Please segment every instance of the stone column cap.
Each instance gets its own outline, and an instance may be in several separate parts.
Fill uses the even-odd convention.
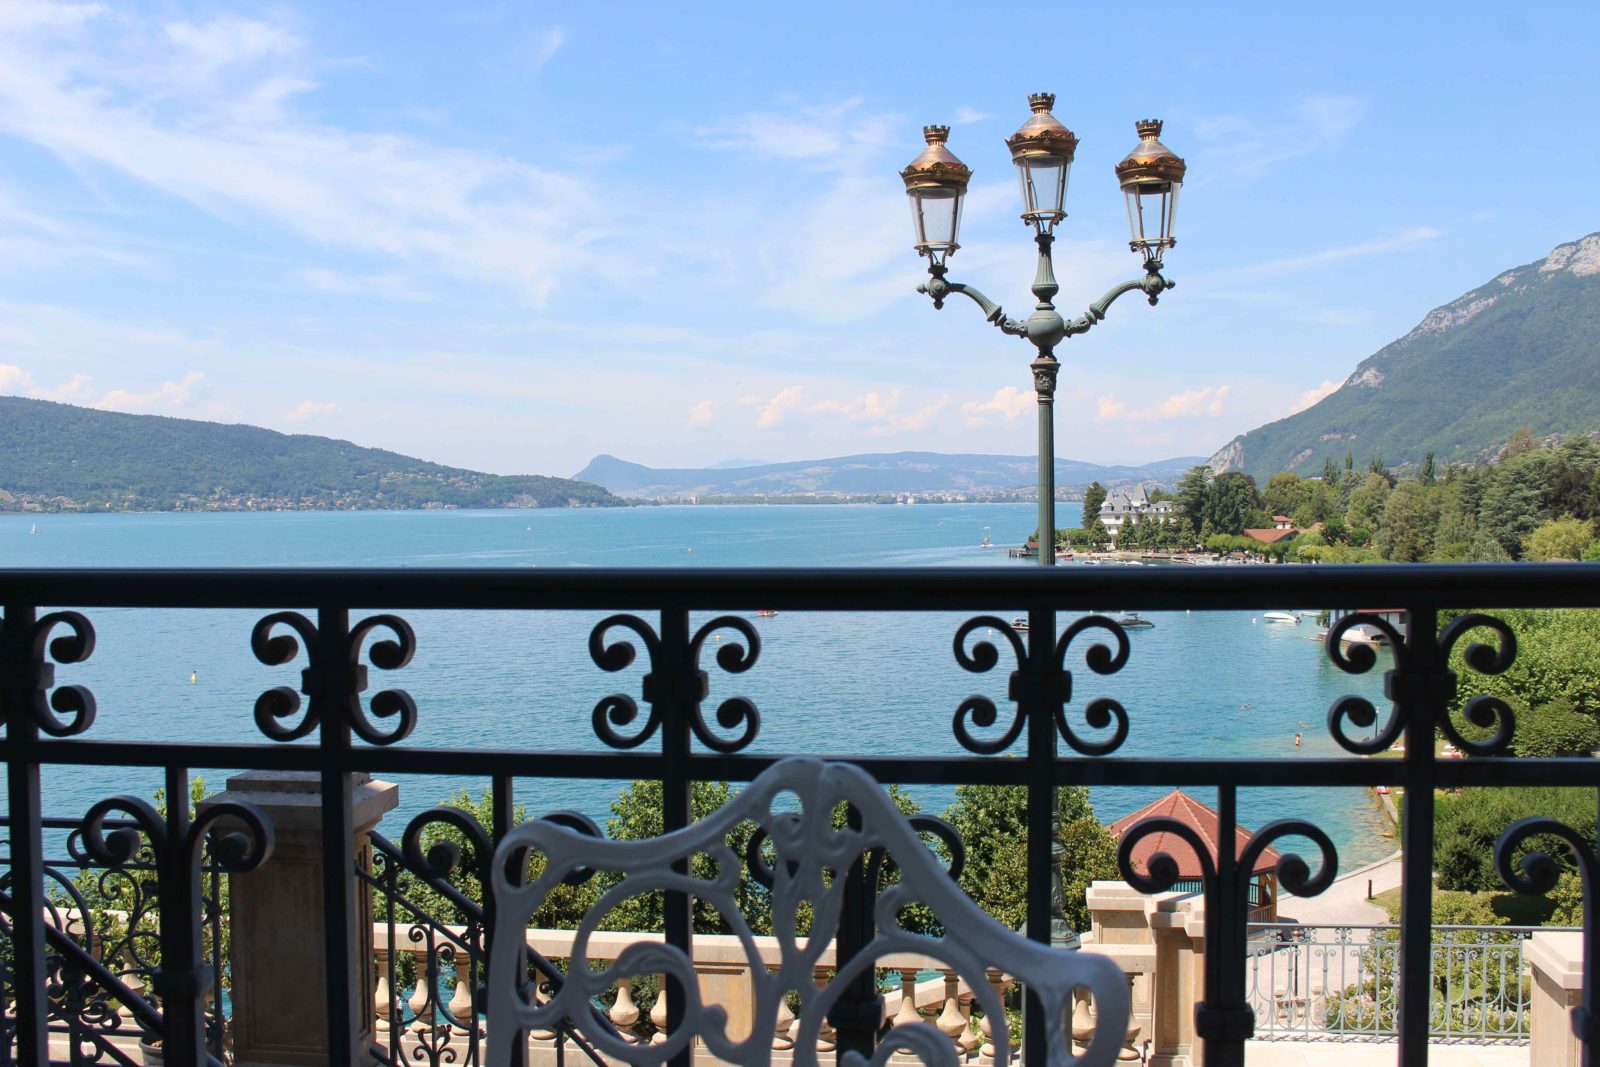
[[[1539,931],[1532,935],[1525,950],[1525,959],[1536,972],[1541,972],[1562,989],[1571,990],[1581,989],[1583,984],[1583,948],[1581,931]]]
[[[278,832],[320,830],[322,802],[320,773],[314,772],[265,770],[252,770],[229,777],[225,792],[200,801],[200,810],[221,801],[247,801],[262,809]],[[368,773],[352,773],[352,822],[357,832],[363,832],[376,825],[383,815],[398,805],[398,787],[395,783],[372,779]]]

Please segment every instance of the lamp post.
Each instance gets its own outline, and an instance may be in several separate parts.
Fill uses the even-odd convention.
[[[1004,334],[1025,338],[1037,351],[1031,364],[1038,405],[1039,563],[1052,566],[1055,559],[1053,400],[1059,365],[1053,351],[1064,339],[1086,332],[1105,318],[1109,306],[1124,293],[1140,290],[1152,305],[1175,283],[1161,274],[1163,253],[1174,245],[1173,218],[1186,164],[1159,141],[1162,122],[1148,119],[1135,124],[1141,141],[1114,169],[1127,201],[1131,236],[1130,249],[1143,257],[1144,276],[1115,286],[1074,320],[1066,321],[1052,303],[1058,291],[1051,255],[1055,226],[1065,218],[1064,201],[1078,138],[1051,114],[1055,95],[1039,92],[1028,97],[1033,114],[1007,142],[1020,179],[1024,222],[1034,228],[1038,257],[1032,291],[1038,303],[1026,321],[1007,318],[999,305],[968,285],[947,280],[948,260],[957,248],[961,206],[972,171],[947,148],[948,126],[924,126],[927,148],[901,173],[912,207],[919,255],[928,257],[930,280],[918,289],[931,297],[937,310],[952,292],[969,296]]]

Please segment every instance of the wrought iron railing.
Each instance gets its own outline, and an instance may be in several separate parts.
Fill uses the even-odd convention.
[[[1450,653],[1464,645],[1469,671],[1502,672],[1516,655],[1511,632],[1491,614],[1503,607],[1600,607],[1600,566],[1502,565],[1161,569],[802,571],[0,571],[0,679],[12,849],[3,910],[9,924],[5,1054],[30,1067],[46,1063],[60,954],[74,951],[50,916],[41,766],[160,768],[169,796],[187,796],[191,766],[311,772],[321,781],[328,1056],[333,1067],[349,1067],[364,1054],[350,1040],[369,1013],[353,947],[359,885],[349,866],[351,775],[455,774],[492,782],[492,840],[508,832],[516,778],[658,780],[667,831],[690,824],[690,785],[697,780],[749,781],[787,753],[750,751],[763,723],[757,701],[735,696],[708,710],[704,651],[721,671],[741,675],[759,663],[762,642],[747,619],[710,611],[960,612],[968,619],[953,629],[954,661],[989,692],[928,711],[928,730],[946,720],[966,755],[865,756],[858,752],[812,753],[851,761],[885,784],[1016,784],[1029,796],[1027,927],[1034,940],[1049,939],[1052,792],[1058,785],[1212,786],[1218,793],[1220,855],[1193,839],[1204,868],[1205,975],[1194,1022],[1210,1064],[1239,1064],[1258,1020],[1249,998],[1248,881],[1263,848],[1296,834],[1311,839],[1321,854],[1311,864],[1286,855],[1276,873],[1288,892],[1318,892],[1338,865],[1329,835],[1305,820],[1271,822],[1235,855],[1238,790],[1312,786],[1403,786],[1404,894],[1393,953],[1402,976],[1392,1011],[1402,1064],[1426,1064],[1434,1007],[1427,975],[1435,957],[1430,876],[1435,788],[1600,785],[1600,761],[1573,758],[1519,759],[1506,755],[1515,727],[1510,708],[1489,698],[1468,703],[1473,732],[1450,718],[1457,680]],[[1380,619],[1346,616],[1328,637],[1328,655],[1340,670],[1359,675],[1377,666],[1370,649],[1342,647],[1339,628],[1362,623],[1385,634],[1395,659],[1384,680],[1389,709],[1352,696],[1331,707],[1326,728],[1348,758],[1131,758],[1119,752],[1137,713],[1112,696],[1074,699],[1077,662],[1094,675],[1115,676],[1132,654],[1126,632],[1110,618],[1078,615],[1110,603],[1142,611],[1261,609],[1292,603],[1351,609],[1378,603],[1406,610],[1403,632]],[[603,671],[623,672],[642,654],[639,696],[601,694],[587,725],[604,749],[575,750],[563,742],[580,724],[548,723],[520,748],[428,747],[405,743],[428,709],[397,688],[363,699],[369,666],[388,673],[408,666],[417,642],[401,611],[619,611],[573,637]],[[249,647],[266,666],[298,669],[299,681],[260,694],[253,718],[266,743],[222,744],[152,735],[136,742],[96,739],[94,698],[84,687],[55,683],[95,651],[91,610],[110,608],[263,610]],[[216,867],[238,873],[260,865],[271,849],[272,829],[249,804],[158,810],[117,802],[137,828],[105,839],[105,853],[144,848],[157,886],[159,967],[150,982],[161,1012],[132,1008],[160,1032],[166,1064],[193,1067],[211,1058],[205,1031],[218,981],[204,943],[202,842],[214,833]],[[1561,837],[1584,879],[1586,917],[1592,914],[1595,844],[1546,819],[1509,827],[1499,849],[1501,871],[1524,892],[1549,889],[1560,865],[1538,854],[1516,861],[1516,849],[1538,834]],[[836,1037],[841,1052],[871,1052],[881,1017],[869,974],[836,1003]],[[1122,873],[1138,890],[1164,890],[1178,880],[1177,865],[1157,859],[1135,871],[1130,854],[1139,840],[1157,830],[1193,838],[1187,827],[1149,819],[1123,837]],[[856,868],[836,943],[841,967],[872,939],[872,896]],[[693,940],[690,900],[672,891],[665,899],[665,942],[687,953]],[[1040,1012],[1029,1014],[1024,1048],[1031,1063],[1042,1056]],[[1588,1045],[1600,1044],[1600,1021],[1580,1008],[1573,1025]],[[685,999],[669,995],[667,1029],[684,1025]],[[1405,738],[1401,759],[1360,759]],[[1470,758],[1436,759],[1441,735]],[[1585,923],[1587,960],[1597,960],[1593,919]],[[1023,612],[1026,629],[1005,621]]]
[[[63,1047],[65,1058],[75,1064],[112,1063],[130,1067],[159,1054],[162,1036],[157,990],[161,975],[159,899],[155,858],[136,820],[108,817],[121,805],[109,800],[82,819],[41,818],[42,848],[59,851],[42,860],[48,1029]],[[210,859],[209,840],[199,858],[201,950],[200,965],[212,978],[204,1009],[205,1054],[219,1066],[226,1058],[226,966],[224,936],[225,884],[220,867]],[[0,959],[0,986],[12,992],[12,820],[0,817],[6,836],[0,864],[0,933],[7,949]],[[15,1017],[8,1013],[0,1019],[0,1047],[9,1052],[16,1045]]]
[[[1256,1039],[1392,1040],[1396,1034],[1400,984],[1398,925],[1335,925],[1251,924],[1250,931],[1249,999],[1256,1016]],[[1530,981],[1522,950],[1536,928],[1521,926],[1435,926],[1433,930],[1430,1035],[1437,1042],[1525,1042],[1529,1035]]]

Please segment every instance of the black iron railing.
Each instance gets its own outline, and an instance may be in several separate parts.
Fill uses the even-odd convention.
[[[749,751],[762,726],[758,700],[734,697],[705,708],[708,668],[741,675],[759,662],[762,642],[748,620],[711,611],[958,612],[969,617],[951,633],[956,664],[991,694],[927,710],[929,731],[946,721],[968,755],[866,756],[853,752],[807,753],[852,761],[886,784],[1012,784],[1028,789],[1028,870],[1049,871],[1054,787],[1065,784],[1216,787],[1222,843],[1234,842],[1240,788],[1404,786],[1404,893],[1396,951],[1401,974],[1424,975],[1430,966],[1434,789],[1469,786],[1600,785],[1600,760],[1511,758],[1512,710],[1491,699],[1468,704],[1473,731],[1450,719],[1456,689],[1473,685],[1450,670],[1452,649],[1463,645],[1471,671],[1499,672],[1513,661],[1516,643],[1492,612],[1509,607],[1600,608],[1600,565],[1504,565],[1115,570],[671,571],[0,571],[0,676],[11,844],[3,910],[9,927],[4,1052],[29,1067],[46,1063],[61,959],[94,960],[52,923],[39,770],[44,766],[160,768],[168,796],[186,796],[194,766],[313,772],[320,780],[327,1049],[333,1067],[349,1067],[369,1054],[352,1039],[369,1014],[353,948],[360,881],[350,869],[352,774],[459,774],[492,782],[491,841],[510,827],[516,778],[659,780],[667,831],[689,825],[692,782],[750,780],[785,754]],[[1114,620],[1083,613],[1111,603],[1142,611],[1260,609],[1291,603],[1355,609],[1377,603],[1406,611],[1403,633],[1377,617],[1346,616],[1329,636],[1328,655],[1341,670],[1360,675],[1377,667],[1370,651],[1340,644],[1340,628],[1364,622],[1386,635],[1395,659],[1384,685],[1390,708],[1349,697],[1330,708],[1327,729],[1348,758],[1133,758],[1119,753],[1134,715],[1114,697],[1079,698],[1085,675],[1116,675],[1131,655],[1127,635]],[[603,671],[644,670],[638,693],[599,694],[588,726],[606,750],[579,750],[545,740],[584,724],[554,724],[518,748],[426,747],[405,743],[427,710],[397,687],[366,697],[369,665],[386,675],[408,666],[417,642],[401,611],[617,611],[574,639]],[[55,681],[94,653],[93,610],[108,608],[263,610],[248,640],[259,662],[299,673],[256,700],[254,720],[267,742],[230,745],[152,735],[136,742],[96,740],[93,694]],[[165,1064],[193,1067],[209,1059],[205,1021],[218,984],[203,930],[204,843],[223,872],[257,867],[270,850],[273,831],[248,804],[158,810],[120,800],[113,808],[132,825],[95,842],[97,858],[115,866],[142,849],[156,884],[158,966],[136,1015],[160,1031]],[[1327,834],[1299,819],[1264,825],[1241,854],[1203,849],[1207,968],[1194,1022],[1212,1064],[1241,1063],[1255,1019],[1247,997],[1247,885],[1262,848],[1287,836],[1309,837],[1322,853],[1312,865],[1286,856],[1276,873],[1289,892],[1316,892],[1333,877],[1337,861]],[[1513,848],[1534,834],[1563,836],[1584,877],[1586,960],[1595,961],[1594,844],[1547,820],[1506,829],[1500,867],[1524,891],[1552,885],[1557,861],[1534,856],[1513,867]],[[1401,981],[1394,1016],[1402,1063],[1426,1064],[1430,1006],[1423,982]],[[834,1011],[839,1050],[871,1052],[880,1023],[869,975]],[[836,944],[841,965],[872,937],[871,894],[859,860]],[[1136,871],[1128,858],[1137,840],[1158,829],[1184,836],[1185,827],[1149,821],[1123,838],[1123,874],[1137,889],[1164,890],[1177,881],[1177,865],[1155,861]],[[1037,941],[1050,938],[1051,882],[1041,875],[1028,881],[1027,930]],[[675,892],[665,900],[665,940],[687,952],[693,939],[690,901]],[[1591,987],[1573,1023],[1589,1048],[1600,1045]],[[683,1024],[684,999],[668,992],[668,1030]],[[1440,735],[1469,755],[1460,761],[1435,758]],[[1401,759],[1361,759],[1405,740]],[[1024,1040],[1031,1063],[1043,1042]]]

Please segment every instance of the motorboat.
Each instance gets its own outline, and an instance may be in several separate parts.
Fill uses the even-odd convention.
[[[1030,631],[1030,625],[1028,617],[1024,616],[1016,616],[1011,622],[1011,626],[1013,630],[1019,633],[1026,633]]]
[[[760,609],[756,612],[758,617],[774,617],[778,615],[778,611],[770,609]]]
[[[1124,629],[1135,628],[1153,628],[1153,622],[1141,616],[1138,612],[1130,611],[1125,611],[1114,617],[1113,621]]]
[[[1278,622],[1285,622],[1298,625],[1301,619],[1297,614],[1286,611],[1269,611],[1264,613],[1263,618],[1269,621]]]
[[[991,537],[985,533],[979,546],[986,549],[992,547]]]

